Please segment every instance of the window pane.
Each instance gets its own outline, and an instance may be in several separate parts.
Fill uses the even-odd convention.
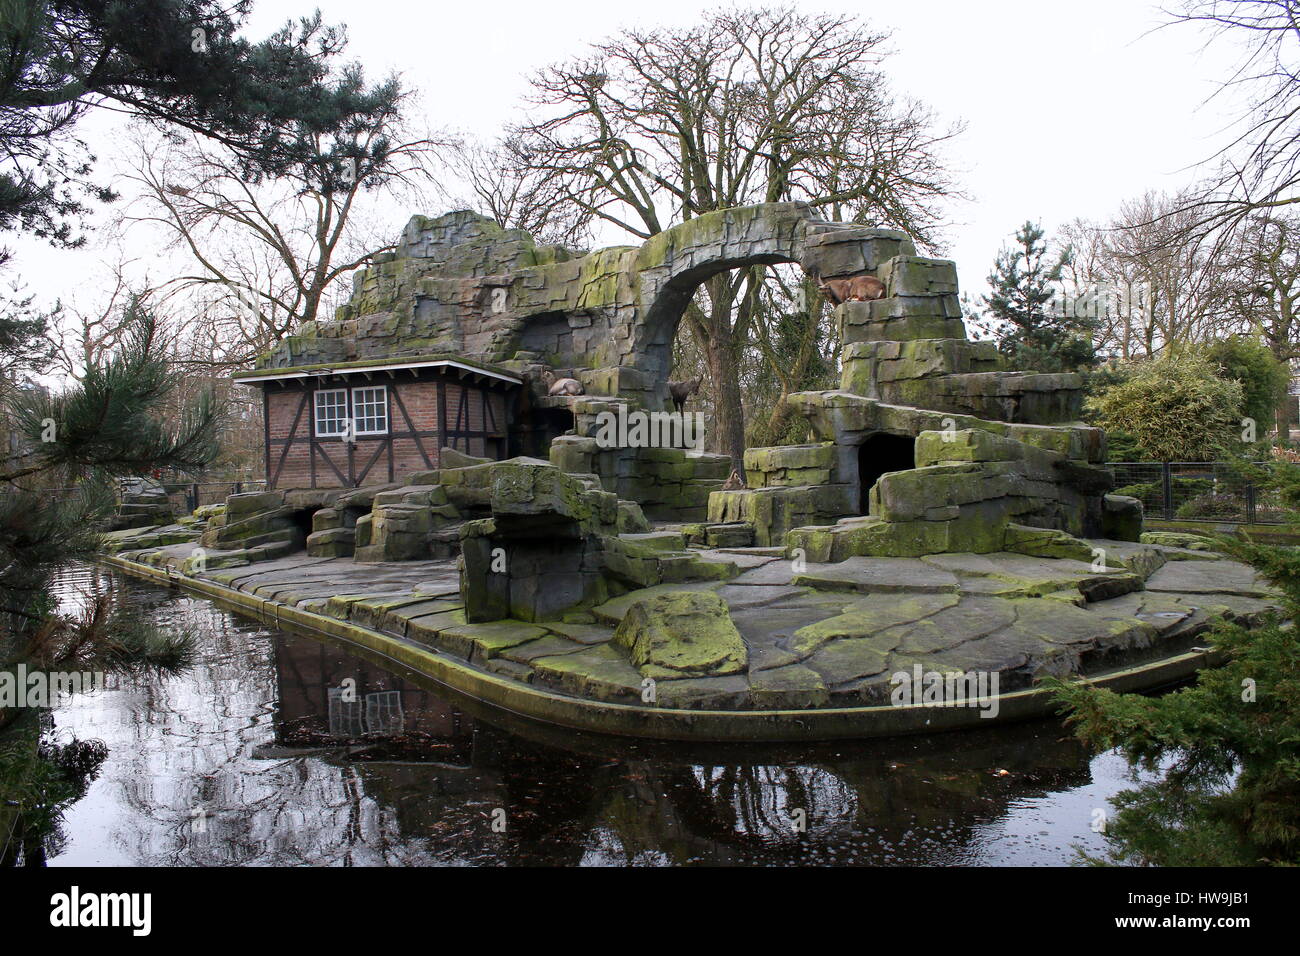
[[[337,435],[343,432],[347,414],[347,390],[335,390],[317,391],[315,397],[316,435]]]
[[[375,387],[361,387],[353,389],[353,410],[357,434],[383,434],[388,432],[387,391],[385,385]]]

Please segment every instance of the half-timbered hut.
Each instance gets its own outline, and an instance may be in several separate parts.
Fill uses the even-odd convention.
[[[326,366],[264,368],[235,373],[236,382],[261,388],[265,428],[265,466],[269,488],[328,488],[392,482],[415,472],[439,467],[439,449],[450,448],[475,456],[499,459],[507,456],[509,418],[523,379],[504,370],[466,360],[442,357],[405,357],[388,360],[365,360]]]

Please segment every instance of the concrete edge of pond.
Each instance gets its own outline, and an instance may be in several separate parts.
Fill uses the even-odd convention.
[[[539,689],[477,669],[439,650],[399,637],[257,597],[223,585],[103,553],[97,559],[106,566],[149,581],[182,588],[278,628],[367,648],[460,694],[517,717],[579,731],[633,738],[730,743],[762,743],[879,738],[935,733],[1052,716],[1057,709],[1047,691],[1030,688],[996,695],[996,716],[982,717],[992,701],[982,701],[980,707],[910,705],[792,710],[726,711],[676,709],[586,700]],[[1084,677],[1085,682],[1119,692],[1142,691],[1174,684],[1222,662],[1221,656],[1208,651],[1189,651],[1135,666]]]

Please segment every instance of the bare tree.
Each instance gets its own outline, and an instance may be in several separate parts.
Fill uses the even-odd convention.
[[[1193,24],[1208,30],[1207,43],[1236,43],[1242,52],[1237,64],[1216,95],[1222,99],[1240,97],[1241,112],[1233,138],[1206,163],[1215,169],[1201,189],[1180,208],[1192,214],[1181,221],[1184,235],[1219,246],[1232,242],[1230,233],[1255,213],[1300,203],[1300,0],[1186,0],[1167,12],[1172,24]]]
[[[929,111],[893,97],[880,70],[886,37],[843,15],[806,15],[784,8],[708,13],[697,26],[671,30],[625,30],[579,59],[546,68],[532,78],[535,117],[513,130],[525,167],[555,182],[560,200],[576,205],[593,219],[645,240],[677,222],[732,206],[797,199],[809,201],[832,217],[850,213],[908,230],[923,243],[934,240],[938,201],[954,192],[938,151],[958,129],[937,130]],[[744,420],[739,373],[769,270],[759,267],[708,278],[684,318],[705,356],[716,406],[710,445],[739,459],[744,449]]]
[[[1075,252],[1066,276],[1072,292],[1068,307],[1092,309],[1099,323],[1097,348],[1105,354],[1127,359],[1153,356],[1171,344],[1206,341],[1222,331],[1229,315],[1226,276],[1227,263],[1222,249],[1197,242],[1187,231],[1194,214],[1188,207],[1188,193],[1169,195],[1150,192],[1123,204],[1115,217],[1101,224],[1077,220],[1062,231],[1061,238]]]
[[[1260,336],[1278,360],[1290,364],[1300,360],[1300,217],[1273,212],[1254,215],[1237,230],[1238,242],[1229,252],[1225,289],[1236,331],[1244,331]],[[1277,411],[1278,435],[1286,436],[1289,431],[1289,410],[1285,402]]]
[[[350,143],[315,143],[313,161],[300,164],[277,179],[249,179],[239,156],[198,137],[163,148],[157,141],[140,139],[126,180],[138,186],[141,195],[123,211],[123,224],[150,223],[162,228],[173,247],[187,253],[195,268],[170,280],[163,292],[189,295],[194,305],[201,336],[210,340],[212,363],[225,367],[243,364],[303,325],[327,315],[340,278],[371,261],[376,254],[392,248],[367,221],[365,198],[429,181],[428,160],[435,145],[431,139],[396,140],[393,119],[357,131]]]
[[[575,249],[588,247],[591,237],[591,215],[582,207],[569,201],[562,180],[532,166],[535,156],[515,137],[507,137],[488,145],[464,137],[449,144],[441,153],[452,176],[465,184],[465,192],[446,192],[446,197],[453,206],[472,209],[490,217],[505,227],[523,229],[540,242],[560,245]]]

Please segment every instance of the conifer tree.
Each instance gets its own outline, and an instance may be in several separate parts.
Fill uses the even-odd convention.
[[[1045,372],[1072,371],[1092,365],[1096,359],[1091,334],[1096,321],[1084,316],[1074,316],[1061,306],[1065,301],[1060,289],[1064,268],[1070,263],[1071,253],[1069,247],[1053,256],[1048,253],[1044,230],[1037,224],[1027,220],[1015,235],[1014,244],[1002,249],[988,278],[992,293],[981,298],[985,316],[975,323],[999,339],[999,348],[1014,369]]]

